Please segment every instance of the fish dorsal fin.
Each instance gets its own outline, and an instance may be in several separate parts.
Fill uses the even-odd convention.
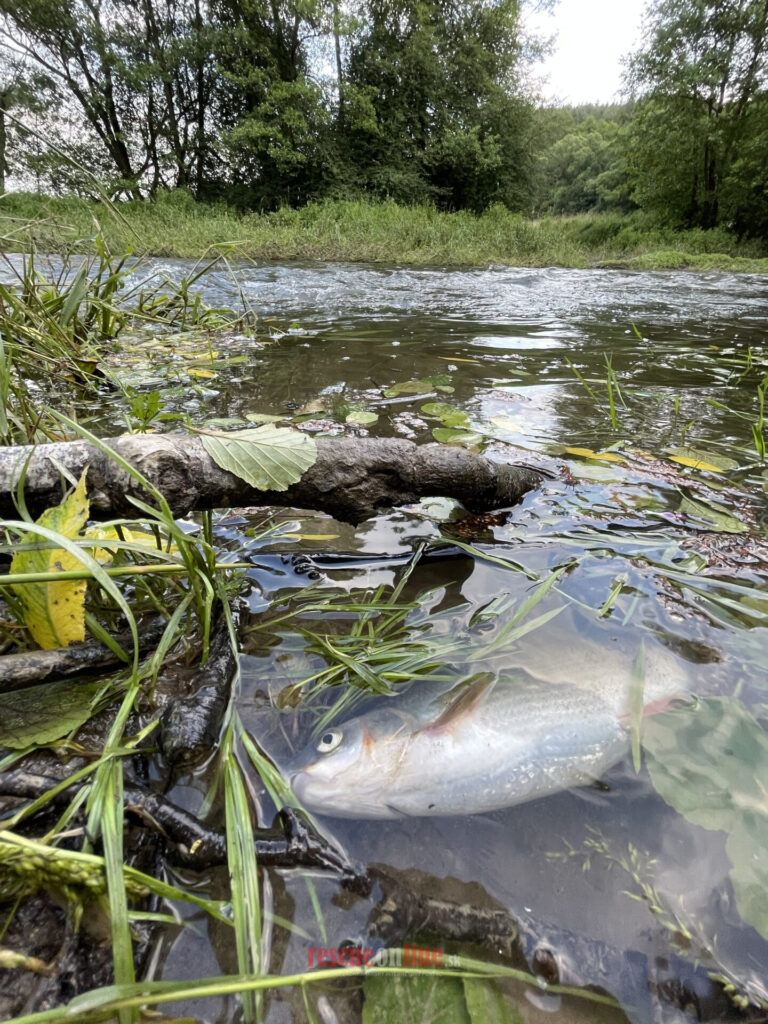
[[[437,732],[450,728],[462,716],[470,712],[477,707],[490,687],[495,683],[496,678],[494,674],[487,672],[471,677],[456,687],[459,692],[442,711],[437,719],[431,722],[418,732],[424,733]]]

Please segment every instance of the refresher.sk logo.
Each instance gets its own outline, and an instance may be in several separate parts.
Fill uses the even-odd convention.
[[[357,967],[376,966],[399,967],[448,967],[459,966],[459,956],[444,953],[442,949],[422,947],[410,944],[406,944],[401,947],[380,949],[364,948],[352,946],[334,947],[310,947],[307,952],[308,956],[308,967],[329,967],[344,966]]]

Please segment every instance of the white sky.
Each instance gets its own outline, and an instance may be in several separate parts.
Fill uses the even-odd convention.
[[[542,79],[540,91],[545,101],[567,103],[611,102],[619,100],[622,70],[620,58],[637,47],[646,0],[559,0],[552,14],[528,12],[524,20],[533,32],[547,36],[556,35],[554,52],[539,68],[537,78]]]

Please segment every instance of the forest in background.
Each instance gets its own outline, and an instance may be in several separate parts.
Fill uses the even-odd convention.
[[[627,102],[619,106],[542,107],[538,104],[532,77],[546,44],[523,31],[520,0],[201,0],[73,0],[64,8],[50,0],[1,0],[3,64],[0,86],[0,172],[46,193],[153,199],[168,190],[183,189],[196,200],[261,212],[326,200],[383,200],[479,214],[496,205],[530,217],[600,211],[622,215],[638,210],[650,222],[673,228],[720,229],[762,242],[768,235],[768,0],[649,0],[643,45],[627,59]]]

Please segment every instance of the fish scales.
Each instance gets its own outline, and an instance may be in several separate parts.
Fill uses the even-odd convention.
[[[398,817],[472,814],[507,807],[592,781],[624,757],[630,748],[629,721],[635,657],[632,652],[593,650],[598,645],[585,643],[569,657],[571,683],[565,661],[553,659],[549,679],[521,670],[494,678],[486,675],[439,698],[425,699],[409,694],[331,728],[297,756],[287,768],[295,794],[308,810],[340,817],[389,819]],[[660,701],[688,693],[688,679],[679,661],[663,647],[651,646],[645,656],[644,702],[656,706]]]
[[[346,817],[393,818],[401,816],[464,814],[506,807],[597,778],[626,753],[629,743],[627,732],[608,703],[582,689],[518,677],[500,679],[480,705],[450,717],[442,724],[432,724],[425,711],[416,715],[385,706],[327,731],[320,739],[320,747],[335,747],[329,751],[312,746],[289,768],[295,793],[309,810]]]

